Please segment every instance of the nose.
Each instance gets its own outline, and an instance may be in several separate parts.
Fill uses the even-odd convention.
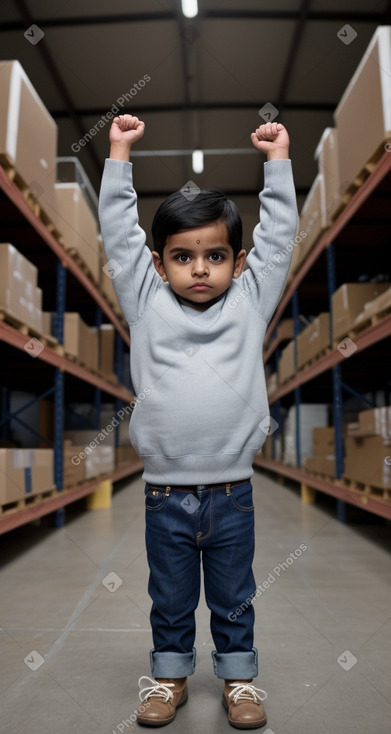
[[[207,264],[203,257],[199,257],[194,260],[193,265],[193,275],[201,276],[209,273],[208,265]]]

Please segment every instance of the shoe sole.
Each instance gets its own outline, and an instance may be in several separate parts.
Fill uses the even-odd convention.
[[[251,729],[260,728],[264,726],[267,722],[267,716],[262,720],[256,723],[250,723],[248,724],[235,722],[231,720],[228,713],[228,718],[230,725],[238,729]],[[229,707],[223,695],[222,702],[224,707],[229,713]]]
[[[163,721],[156,720],[152,720],[147,718],[137,716],[137,722],[141,725],[151,727],[159,727],[164,726],[172,722],[175,718],[177,709],[184,705],[188,699],[188,693],[186,692],[185,698],[181,700],[176,707],[175,711],[173,716]]]

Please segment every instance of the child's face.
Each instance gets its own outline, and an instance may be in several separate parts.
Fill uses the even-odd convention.
[[[229,244],[227,228],[224,222],[218,221],[202,227],[177,233],[168,237],[163,253],[162,260],[156,251],[152,253],[155,267],[164,281],[169,283],[174,292],[181,297],[191,301],[200,310],[204,310],[230,286],[233,278],[238,278],[244,267],[247,253],[244,249],[240,251],[234,263],[233,250]]]

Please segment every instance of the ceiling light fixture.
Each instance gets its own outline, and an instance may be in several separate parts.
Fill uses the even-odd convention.
[[[192,18],[198,15],[198,5],[197,0],[182,0],[182,11],[184,16],[188,18]]]
[[[192,164],[193,172],[199,174],[203,172],[204,168],[204,155],[202,150],[194,150],[192,154]]]

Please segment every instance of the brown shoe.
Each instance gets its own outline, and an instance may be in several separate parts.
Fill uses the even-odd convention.
[[[267,722],[267,717],[262,702],[267,696],[266,692],[251,685],[251,680],[234,681],[226,680],[223,695],[223,705],[227,709],[229,723],[234,727],[240,729],[249,729],[262,727]]]
[[[143,681],[147,681],[150,685],[141,689],[139,696],[142,703],[137,712],[137,720],[139,724],[150,726],[163,726],[171,722],[175,717],[177,708],[181,706],[187,701],[188,695],[187,690],[186,677],[177,679],[167,678],[152,679],[146,676],[139,678],[139,687],[142,687]]]

